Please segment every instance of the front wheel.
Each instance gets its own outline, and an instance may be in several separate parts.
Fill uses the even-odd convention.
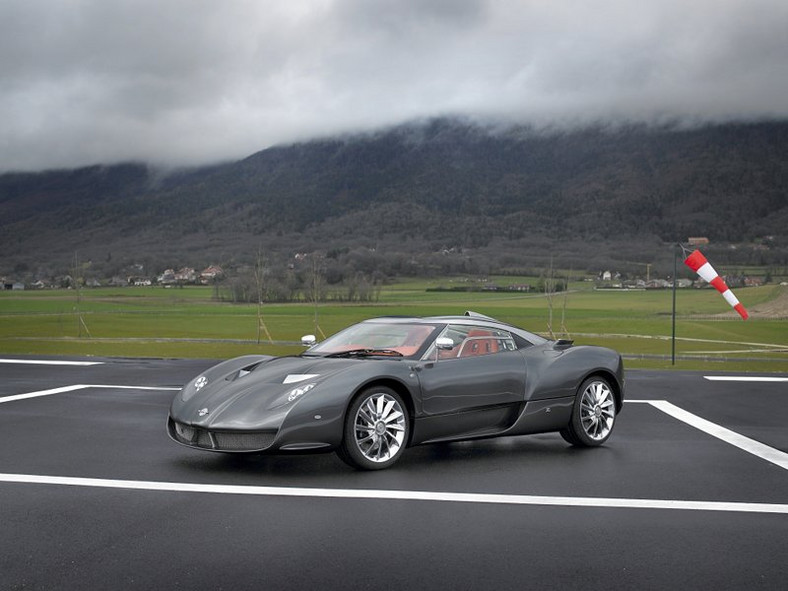
[[[587,447],[597,446],[602,444],[609,438],[615,422],[616,414],[615,396],[608,382],[600,377],[593,377],[584,381],[578,390],[569,425],[560,432],[563,438],[572,445]]]
[[[379,386],[368,389],[354,399],[348,409],[344,427],[343,442],[337,453],[342,460],[354,468],[368,470],[377,470],[387,468],[394,464],[402,454],[408,441],[410,423],[404,402],[396,392],[386,387]]]

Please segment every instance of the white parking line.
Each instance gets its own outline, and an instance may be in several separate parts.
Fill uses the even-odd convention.
[[[626,403],[636,403],[649,404],[671,416],[685,423],[753,455],[770,462],[788,471],[788,454],[713,423],[680,408],[664,400],[627,400]],[[178,387],[135,386],[123,385],[94,385],[79,384],[0,398],[0,404],[15,401],[40,397],[90,388],[107,389],[152,390],[159,391],[179,391]]]
[[[94,385],[79,384],[23,394],[9,396],[0,398],[0,404],[20,400],[40,397],[89,388],[108,389],[154,390],[161,391],[177,391],[181,389],[177,387],[162,387],[140,386],[116,385]]]
[[[90,366],[104,364],[104,362],[74,361],[52,360],[33,360],[11,359],[0,359],[0,363],[9,364],[43,365],[60,366]]]
[[[748,376],[704,376],[705,379],[711,381],[749,382],[788,382],[788,377],[770,377]]]
[[[16,395],[0,398],[0,403],[5,403],[20,400],[45,396],[68,392],[85,388],[87,386],[81,385],[72,385],[63,387],[23,394]]]
[[[546,496],[394,490],[342,489],[224,485],[63,477],[15,474],[0,474],[0,482],[23,484],[37,484],[167,492],[180,492],[264,496],[348,499],[421,501],[491,504],[528,505],[571,507],[684,510],[784,514],[788,514],[788,504],[705,501],[684,501],[676,500]]]
[[[695,415],[665,400],[627,400],[626,403],[637,403],[648,404],[685,423],[740,449],[776,465],[788,471],[788,454],[747,437]]]
[[[567,507],[653,509],[788,514],[788,504],[674,500],[547,496],[423,491],[311,488],[225,485],[104,479],[15,474],[0,474],[0,482],[22,484],[41,484],[116,489],[246,495],[320,498],[458,502],[465,503],[555,506]],[[755,441],[692,414],[664,400],[627,400],[628,403],[649,404],[675,418],[741,449],[788,470],[788,454]],[[90,388],[173,391],[181,389],[176,387],[78,384],[1,398],[1,403],[56,394]]]

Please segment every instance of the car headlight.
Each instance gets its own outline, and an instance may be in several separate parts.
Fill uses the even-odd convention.
[[[315,387],[316,383],[308,383],[294,388],[288,392],[287,397],[287,402],[292,402],[294,401]]]

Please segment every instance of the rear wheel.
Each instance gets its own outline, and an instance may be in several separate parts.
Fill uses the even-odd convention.
[[[615,397],[609,383],[602,377],[593,377],[584,381],[578,390],[569,424],[561,433],[562,437],[572,445],[588,447],[601,445],[609,438],[615,422],[616,414]]]
[[[348,409],[345,421],[343,442],[337,453],[341,459],[351,466],[358,469],[373,470],[388,468],[396,462],[404,451],[408,439],[410,424],[405,404],[400,396],[390,388],[378,386],[366,390],[355,398]]]

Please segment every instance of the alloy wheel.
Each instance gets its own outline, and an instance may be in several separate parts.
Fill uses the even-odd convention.
[[[595,441],[601,441],[607,438],[612,429],[615,418],[615,401],[613,393],[606,382],[596,380],[589,383],[583,391],[581,398],[580,418],[583,430],[589,438]]]
[[[398,401],[392,396],[386,393],[378,392],[370,395],[363,401],[355,415],[353,426],[355,442],[360,452],[367,460],[377,463],[385,463],[395,456],[405,443],[406,425],[406,418],[403,409]]]

